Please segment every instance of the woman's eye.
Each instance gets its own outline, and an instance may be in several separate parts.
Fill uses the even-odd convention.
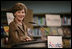
[[[20,13],[19,11],[18,13]]]
[[[24,13],[26,12],[21,12]]]

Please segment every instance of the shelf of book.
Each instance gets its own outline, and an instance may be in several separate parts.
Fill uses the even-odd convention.
[[[33,16],[33,22],[38,23],[33,25],[33,29],[35,29],[35,31],[33,31],[33,35],[35,37],[34,35],[37,34],[38,37],[36,37],[36,40],[37,38],[40,38],[43,32],[44,32],[45,36],[48,36],[51,35],[51,36],[62,36],[62,39],[63,39],[63,44],[65,45],[62,47],[67,48],[66,46],[68,45],[68,48],[70,48],[72,46],[70,45],[72,43],[69,41],[69,43],[66,43],[64,40],[64,39],[71,40],[71,14],[68,14],[67,13],[65,14],[65,13],[64,14],[58,14],[58,15],[60,15],[60,19],[61,19],[61,26],[60,27],[57,27],[57,26],[52,26],[50,27],[46,25],[46,17],[45,14],[34,14],[34,16]],[[41,29],[40,29],[42,27],[45,28],[41,31]],[[57,14],[54,14],[54,15],[57,15]],[[46,29],[44,30],[44,29]],[[38,34],[38,33],[40,33]],[[52,14],[53,15],[53,14]],[[39,35],[40,34],[40,35]]]
[[[38,23],[33,25],[33,29],[36,28],[45,27],[43,28],[48,27],[50,27],[46,25],[46,19],[45,14],[34,14],[33,18],[33,22]],[[68,27],[69,26],[70,28],[71,24],[71,14],[66,14],[68,13],[64,14],[66,13],[62,14],[60,14],[61,22],[61,27]],[[52,15],[53,15],[53,14],[52,13]],[[54,13],[54,15],[55,15],[55,14]]]

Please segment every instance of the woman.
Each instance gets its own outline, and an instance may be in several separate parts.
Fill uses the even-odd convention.
[[[32,40],[27,34],[27,28],[23,21],[22,21],[24,18],[27,12],[27,7],[22,3],[17,3],[13,6],[12,11],[14,16],[14,20],[10,23],[9,28],[9,39],[10,43],[18,43],[19,42]]]

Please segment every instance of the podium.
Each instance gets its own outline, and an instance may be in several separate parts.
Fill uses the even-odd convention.
[[[17,43],[12,46],[12,48],[47,48],[47,41],[45,40],[38,40],[36,41],[31,41],[25,42]]]

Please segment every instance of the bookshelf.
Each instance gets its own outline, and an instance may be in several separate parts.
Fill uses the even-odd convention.
[[[41,39],[41,34],[42,36],[41,31],[40,29],[42,25],[44,28],[46,26],[47,28],[45,21],[46,23],[45,18],[45,14],[34,14],[33,17],[33,22],[37,23],[35,24],[33,24],[33,29],[32,34],[33,32],[33,37],[35,40],[40,39]]]
[[[63,38],[63,42],[64,46],[62,47],[67,48],[71,48],[71,14],[65,14],[61,15],[62,24],[63,34],[64,34]]]
[[[63,40],[63,46],[64,48],[70,48],[71,47],[71,14],[70,13],[49,13],[53,15],[60,15],[60,18],[61,18],[61,26],[57,27],[55,26],[50,27],[46,25],[46,17],[45,14],[35,14],[33,15],[33,22],[34,22],[38,24],[35,24],[33,25],[33,32],[32,33],[33,33],[33,36],[35,39],[41,39],[42,36],[42,34],[46,35],[44,37],[46,38],[46,36],[52,35],[51,36],[62,36],[62,40]],[[46,31],[43,31],[43,30],[41,31],[41,29],[40,28],[43,27]],[[45,33],[42,33],[42,31]],[[43,24],[42,24],[43,23]],[[47,31],[47,32],[46,31]],[[55,32],[55,33],[54,33]],[[66,40],[66,41],[65,41]]]

